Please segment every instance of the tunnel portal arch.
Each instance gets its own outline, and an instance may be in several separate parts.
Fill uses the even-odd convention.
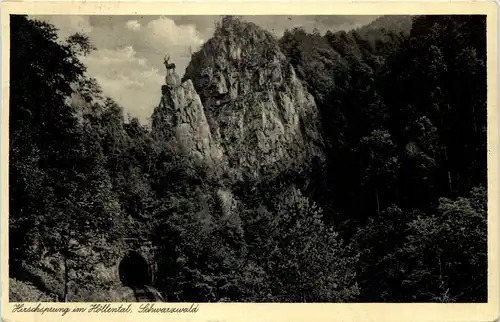
[[[124,286],[133,287],[138,287],[151,284],[151,274],[150,270],[149,265],[146,259],[136,251],[129,251],[123,258],[120,262],[118,268],[120,281]]]

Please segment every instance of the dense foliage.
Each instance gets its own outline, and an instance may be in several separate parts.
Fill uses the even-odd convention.
[[[128,239],[149,241],[157,247],[157,270],[153,284],[171,301],[343,302],[362,301],[485,301],[487,293],[486,88],[485,16],[421,16],[405,21],[379,19],[369,28],[323,35],[298,29],[287,31],[280,41],[281,48],[313,94],[321,111],[327,141],[328,169],[305,168],[298,172],[273,174],[251,181],[235,181],[222,169],[197,163],[182,152],[177,142],[158,139],[135,119],[125,120],[120,106],[102,94],[95,81],[87,77],[80,58],[94,49],[85,36],[77,34],[60,43],[55,29],[50,25],[21,16],[11,16],[10,161],[10,268],[12,299],[39,300],[54,295],[60,300],[111,300],[116,281],[109,269],[121,258]]]
[[[286,34],[282,40],[284,49],[315,93],[322,112],[324,125],[329,141],[328,189],[322,207],[328,209],[343,237],[354,242],[361,255],[358,279],[361,290],[360,299],[366,301],[426,301],[438,298],[459,301],[486,301],[486,186],[487,182],[486,117],[486,28],[484,16],[415,16],[410,30],[367,32],[365,28],[349,32],[327,33],[324,38],[298,29]],[[321,54],[326,42],[332,44],[325,54]],[[474,247],[473,253],[462,253],[468,247]],[[322,73],[316,68],[319,64],[327,70]],[[465,231],[471,232],[470,239],[464,237]],[[337,69],[327,69],[327,65],[334,65]]]

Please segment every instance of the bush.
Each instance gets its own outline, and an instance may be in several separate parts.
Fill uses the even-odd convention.
[[[441,198],[435,214],[418,216],[408,224],[408,236],[403,252],[408,259],[412,268],[408,273],[404,281],[411,289],[413,293],[418,294],[418,290],[427,290],[418,296],[418,300],[432,300],[453,302],[487,301],[487,198],[486,189],[479,187],[473,189],[469,198],[460,197],[454,200],[446,198]]]
[[[274,208],[270,211],[263,209],[257,210],[258,223],[252,223],[253,229],[245,229],[252,233],[250,243],[255,243],[252,248],[254,252],[253,257],[258,259],[264,273],[260,274],[266,279],[263,284],[269,287],[267,301],[286,302],[342,302],[356,299],[358,292],[355,270],[357,263],[357,256],[352,254],[351,249],[340,240],[337,233],[323,222],[322,210],[302,195],[300,191],[294,188],[289,188],[275,198]]]
[[[48,295],[37,288],[32,284],[28,282],[20,281],[13,278],[9,278],[9,301],[12,302],[55,302],[56,298]]]

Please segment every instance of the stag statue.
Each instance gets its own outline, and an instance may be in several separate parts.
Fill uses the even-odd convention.
[[[168,55],[166,56],[165,56],[164,60],[164,64],[167,70],[175,69],[175,67],[176,67],[174,63],[169,63],[170,56]]]

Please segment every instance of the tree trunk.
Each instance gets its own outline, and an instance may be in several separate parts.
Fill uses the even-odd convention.
[[[475,109],[474,103],[472,103],[472,112],[473,116],[474,132],[476,136],[477,134],[477,123]]]
[[[379,194],[378,188],[376,188],[375,191],[376,202],[377,208],[377,214],[380,215],[380,209]]]
[[[64,302],[67,302],[68,300],[68,288],[69,272],[68,266],[69,246],[69,240],[66,244],[66,248],[64,252]]]
[[[444,148],[445,157],[446,165],[447,177],[448,183],[448,187],[450,195],[451,195],[453,190],[452,186],[451,173],[449,166],[449,161],[447,148],[445,145]]]

